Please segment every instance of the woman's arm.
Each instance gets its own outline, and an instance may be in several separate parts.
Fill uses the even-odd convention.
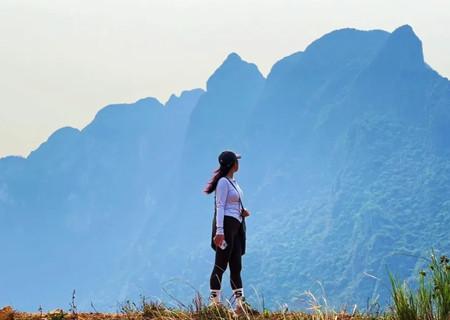
[[[228,184],[225,179],[220,178],[216,187],[216,210],[217,214],[216,219],[216,234],[224,234],[223,224],[224,216],[224,209],[227,197],[228,191]]]

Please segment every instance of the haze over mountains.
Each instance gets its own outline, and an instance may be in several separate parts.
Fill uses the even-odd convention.
[[[88,310],[92,301],[98,310],[115,309],[116,302],[142,294],[173,302],[161,287],[188,304],[194,295],[191,285],[207,295],[214,253],[209,246],[212,216],[214,211],[213,195],[206,196],[202,191],[218,164],[217,155],[226,148],[242,153],[237,179],[244,191],[243,203],[253,214],[247,220],[247,251],[243,258],[244,289],[251,302],[257,302],[253,287],[263,296],[267,307],[276,308],[283,302],[294,308],[303,306],[301,294],[306,290],[319,290],[318,281],[323,285],[328,301],[336,305],[356,303],[364,307],[369,299],[378,299],[382,305],[388,302],[386,267],[402,278],[414,277],[424,261],[413,256],[424,255],[432,247],[449,253],[450,201],[450,83],[425,63],[421,43],[410,26],[404,25],[393,31],[343,29],[330,32],[314,42],[303,51],[292,54],[275,63],[267,78],[263,78],[256,65],[242,60],[237,53],[231,53],[207,81],[206,91],[194,89],[173,97],[164,105],[152,97],[129,104],[110,105],[100,110],[93,121],[81,130],[67,127],[58,130],[26,158],[8,157],[0,159],[0,239],[3,246],[0,270],[0,305],[9,304],[23,310],[60,307],[69,304],[72,290],[77,289],[78,308]],[[224,278],[225,297],[230,292],[227,272]]]

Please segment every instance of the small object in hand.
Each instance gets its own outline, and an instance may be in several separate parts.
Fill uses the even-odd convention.
[[[227,244],[225,240],[224,239],[219,247],[223,250],[225,250],[225,249],[227,246]]]

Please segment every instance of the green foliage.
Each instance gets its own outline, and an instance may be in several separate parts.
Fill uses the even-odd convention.
[[[393,302],[393,310],[397,320],[446,320],[450,319],[450,269],[449,260],[446,256],[442,256],[438,260],[433,249],[431,256],[431,261],[429,266],[430,276],[424,271],[419,271],[419,284],[417,290],[413,290],[407,285],[405,281],[402,283],[394,277],[392,273],[389,274],[391,285],[391,294]]]
[[[133,319],[140,318],[141,315],[144,318],[149,318],[166,317],[172,315],[177,312],[172,309],[166,306],[162,303],[158,301],[148,301],[145,296],[141,295],[140,303],[139,305],[134,302],[127,300],[121,305],[120,310],[128,319]]]
[[[65,318],[65,314],[63,310],[58,309],[58,310],[54,312],[50,312],[48,315],[48,320],[64,320]]]
[[[450,270],[449,259],[445,256],[441,256],[439,263],[433,253],[432,262],[429,268],[432,270],[433,286],[432,298],[435,303],[437,316],[436,319],[442,320],[450,318]]]
[[[413,293],[406,283],[407,282],[400,283],[400,281],[395,279],[391,272],[389,275],[391,283],[392,289],[392,297],[394,305],[394,310],[398,319],[401,320],[417,320],[418,318],[417,313],[418,315],[417,308],[415,298]]]

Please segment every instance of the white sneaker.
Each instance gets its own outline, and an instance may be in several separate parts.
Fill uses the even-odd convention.
[[[240,315],[244,314],[244,313],[248,312],[247,303],[246,305],[245,298],[243,297],[241,298],[239,298],[236,302],[234,310],[234,313],[239,316]]]
[[[209,302],[208,306],[215,306],[222,305],[221,300],[221,291],[220,289],[218,290],[211,289],[210,291]]]
[[[238,315],[242,315],[240,314],[244,313],[244,304],[245,298],[243,295],[243,288],[239,288],[237,289],[233,289],[233,294],[235,301],[235,307],[234,312]]]

